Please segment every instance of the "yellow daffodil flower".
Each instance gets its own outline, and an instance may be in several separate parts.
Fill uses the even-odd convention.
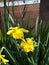
[[[1,61],[5,64],[9,62],[10,61],[4,58],[5,56],[6,55],[1,55],[0,53],[0,61]]]
[[[23,51],[28,52],[33,52],[35,48],[35,41],[30,38],[26,38],[26,40],[22,40],[20,46],[23,50]]]
[[[18,39],[24,38],[24,33],[28,33],[29,31],[23,28],[15,27],[11,27],[7,33],[7,34],[12,36],[13,38]]]

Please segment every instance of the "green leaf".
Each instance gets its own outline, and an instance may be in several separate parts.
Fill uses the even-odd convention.
[[[28,18],[26,22],[25,23],[25,28],[29,28],[30,16],[28,16]]]
[[[17,65],[19,65],[15,58],[14,57],[9,51],[6,47],[5,50],[9,56],[10,60],[9,63],[11,60],[12,64]]]
[[[35,31],[36,37],[37,39],[38,29],[39,18],[37,17],[35,25]]]
[[[0,29],[0,39],[1,41],[2,34]]]

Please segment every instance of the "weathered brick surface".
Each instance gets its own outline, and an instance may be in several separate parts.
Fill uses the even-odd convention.
[[[28,16],[30,16],[30,23],[31,21],[30,25],[35,22],[36,17],[39,16],[40,4],[33,4],[29,5],[26,5],[27,8],[26,13],[24,19],[25,20],[27,20]],[[15,19],[16,17],[19,21],[20,20],[22,16],[22,12],[24,8],[24,6],[16,6],[14,7],[14,11]],[[1,13],[0,11],[1,14],[2,12],[1,17],[4,17],[2,15],[4,11],[4,8],[0,8]],[[12,7],[8,7],[7,9],[9,9],[11,16],[12,14]]]
[[[49,20],[49,3],[45,4],[47,3],[44,3],[40,4],[31,4],[26,6],[27,8],[26,13],[24,19],[25,22],[27,19],[29,15],[30,17],[30,25],[35,22],[37,16],[39,16],[43,21],[45,24],[45,21]],[[16,6],[14,7],[14,11],[15,19],[16,17],[19,21],[20,20],[22,16],[22,12],[24,8],[24,6]],[[3,20],[3,16],[4,8],[0,8],[0,20],[4,21]],[[8,7],[11,15],[12,15],[12,7]]]

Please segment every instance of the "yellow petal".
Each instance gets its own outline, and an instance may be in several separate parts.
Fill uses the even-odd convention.
[[[14,30],[10,30],[7,32],[7,36],[8,35],[12,34]]]
[[[5,59],[2,57],[2,62],[5,64],[9,62],[9,60]]]
[[[28,43],[31,44],[29,43],[33,44],[35,42],[30,38],[26,38],[27,43]]]
[[[24,34],[20,32],[16,33],[18,32],[16,32],[12,34],[13,38],[18,39],[20,39],[24,37]]]
[[[13,30],[15,29],[18,29],[20,27],[12,27],[8,28]]]
[[[0,53],[0,61],[2,59],[2,55]]]
[[[23,40],[24,41],[21,41],[20,47],[22,47],[22,49],[25,45],[27,43]]]
[[[29,31],[23,28],[20,28],[21,31],[24,32],[28,33]]]
[[[5,64],[8,62],[10,61],[4,58],[5,56],[6,55],[1,55],[0,53],[0,61],[3,60],[1,61]]]
[[[1,55],[4,57],[5,57],[5,55]]]

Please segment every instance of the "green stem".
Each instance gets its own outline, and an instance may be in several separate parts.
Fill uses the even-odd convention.
[[[2,47],[0,51],[0,55],[4,49],[4,47]]]

